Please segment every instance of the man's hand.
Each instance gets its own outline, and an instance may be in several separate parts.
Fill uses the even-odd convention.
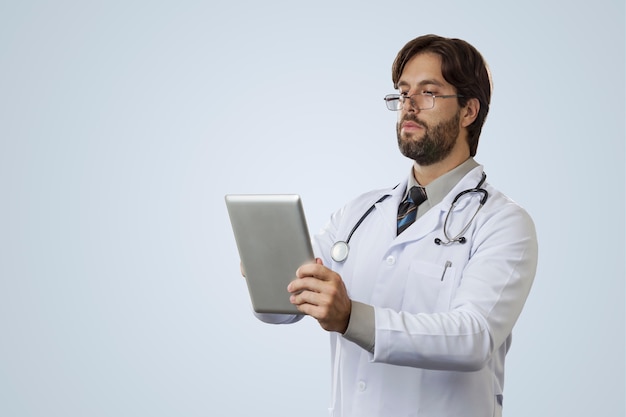
[[[320,259],[316,259],[316,264],[304,264],[296,272],[297,279],[291,282],[288,287],[288,291],[292,294],[289,301],[298,307],[298,311],[316,318],[324,330],[344,333],[348,326],[351,309],[351,302],[344,284],[339,274],[325,267]]]

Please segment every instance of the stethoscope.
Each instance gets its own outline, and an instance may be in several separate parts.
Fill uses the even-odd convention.
[[[446,242],[439,238],[434,239],[434,244],[447,246],[457,242],[461,244],[466,243],[466,238],[463,236],[467,231],[478,213],[487,201],[489,194],[484,188],[481,188],[486,179],[486,173],[483,172],[480,180],[476,187],[465,190],[456,195],[456,196],[452,202],[445,219],[443,227],[443,231]],[[471,193],[477,193],[482,194],[479,205],[471,218],[458,234],[454,237],[450,237],[447,230],[447,226],[450,215],[460,198]]]
[[[486,179],[486,175],[483,171],[482,177],[478,184],[473,188],[465,190],[456,195],[447,214],[444,222],[443,231],[446,241],[435,237],[434,244],[447,246],[457,242],[461,244],[466,243],[466,239],[463,235],[469,228],[474,219],[487,200],[489,195],[485,189],[481,188]],[[471,193],[477,193],[482,194],[478,208],[467,224],[462,228],[461,232],[454,237],[450,237],[447,231],[447,225],[450,215],[460,198]],[[385,194],[374,203],[368,209],[361,217],[354,226],[348,235],[346,241],[338,241],[333,244],[330,251],[331,258],[336,262],[341,263],[345,261],[349,254],[349,243],[352,236],[361,224],[374,209],[377,204],[390,197],[390,194]]]
[[[331,257],[334,261],[339,263],[343,262],[347,259],[349,252],[349,242],[351,238],[354,233],[365,219],[374,209],[376,204],[380,203],[390,196],[390,194],[385,194],[378,200],[365,212],[354,226],[348,235],[347,239],[344,241],[338,241],[333,244],[330,251]]]

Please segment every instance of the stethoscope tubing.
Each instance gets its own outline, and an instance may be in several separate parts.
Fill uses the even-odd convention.
[[[375,208],[375,206],[391,196],[390,194],[385,194],[369,207],[368,209],[361,217],[353,227],[347,237],[346,241],[339,241],[335,242],[331,248],[331,257],[334,261],[339,263],[343,262],[347,259],[349,252],[349,243],[352,236],[361,224],[369,215]]]
[[[365,212],[354,226],[350,232],[345,242],[348,244],[352,236],[361,224],[369,215],[375,208],[376,204],[380,203],[389,197],[390,197],[390,194],[385,194],[373,204],[369,207],[369,209]]]

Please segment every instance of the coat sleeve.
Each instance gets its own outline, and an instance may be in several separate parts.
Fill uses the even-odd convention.
[[[507,340],[528,296],[536,272],[538,249],[535,228],[530,216],[516,204],[510,201],[483,218],[472,233],[470,258],[463,269],[459,285],[451,302],[449,310],[444,312],[411,314],[378,307],[375,310],[376,335],[375,348],[371,361],[430,369],[464,371],[475,371],[483,368],[495,350],[500,348]]]

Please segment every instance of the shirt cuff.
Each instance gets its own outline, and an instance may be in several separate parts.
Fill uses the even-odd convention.
[[[373,353],[375,344],[375,311],[374,307],[363,303],[357,302],[353,300],[352,305],[350,318],[347,329],[343,335],[344,338],[358,345],[369,352]]]

